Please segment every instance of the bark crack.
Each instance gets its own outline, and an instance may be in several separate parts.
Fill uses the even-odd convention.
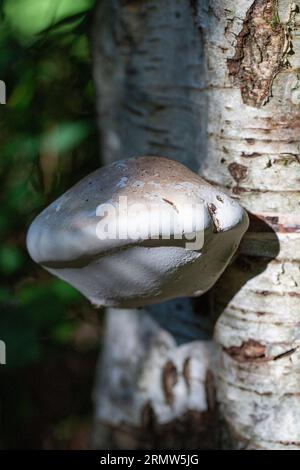
[[[166,403],[171,407],[174,403],[174,398],[173,389],[176,384],[178,380],[178,376],[177,369],[171,360],[167,361],[162,371],[162,386],[164,393]]]

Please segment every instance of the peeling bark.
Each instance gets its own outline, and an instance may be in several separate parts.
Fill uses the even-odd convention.
[[[234,57],[227,60],[229,75],[234,79],[234,84],[240,86],[243,101],[246,105],[257,107],[263,106],[269,99],[274,78],[278,74],[282,67],[284,62],[284,51],[285,37],[284,28],[279,19],[277,8],[277,0],[255,0],[247,12],[242,29],[237,36]]]
[[[233,359],[238,362],[251,362],[258,361],[267,360],[266,355],[266,346],[254,340],[248,340],[238,347],[236,346],[232,346],[228,348],[224,348],[224,351]]]

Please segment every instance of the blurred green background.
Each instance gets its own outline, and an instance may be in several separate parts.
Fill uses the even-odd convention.
[[[5,0],[0,2],[1,10],[0,41],[1,45],[0,64],[0,79],[5,81],[7,89],[7,105],[0,105],[0,238],[0,340],[5,341],[7,348],[7,366],[0,365],[0,448],[36,448],[51,449],[88,448],[92,423],[92,409],[91,396],[94,372],[102,330],[101,315],[93,310],[77,291],[48,274],[30,260],[25,247],[26,232],[31,221],[43,208],[81,177],[99,166],[98,136],[96,131],[91,57],[89,43],[89,30],[95,0]]]

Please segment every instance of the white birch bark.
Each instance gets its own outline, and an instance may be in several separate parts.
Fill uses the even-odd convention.
[[[99,3],[93,33],[94,55],[94,74],[98,98],[99,125],[104,162],[136,155],[152,155],[167,156],[178,160],[197,171],[202,147],[205,142],[205,126],[203,134],[199,124],[205,114],[205,95],[201,92],[202,76],[202,47],[201,36],[195,23],[194,10],[187,0],[141,1],[128,1],[106,0]],[[94,395],[96,414],[94,445],[99,448],[210,448],[216,446],[214,384],[211,361],[213,348],[206,329],[207,316],[201,317],[189,300],[181,300],[152,307],[151,312],[109,309],[106,318],[106,335]]]
[[[299,1],[279,0],[277,9],[277,2],[269,0],[214,0],[206,2],[198,2],[197,21],[204,35],[207,76],[207,93],[209,105],[207,131],[207,157],[201,168],[203,176],[226,190],[254,215],[252,226],[243,243],[239,260],[228,270],[215,290],[215,309],[223,312],[216,325],[215,338],[219,345],[218,398],[235,446],[245,448],[296,449],[300,447],[300,255],[300,30]]]

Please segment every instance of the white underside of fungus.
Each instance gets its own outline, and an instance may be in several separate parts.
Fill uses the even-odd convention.
[[[33,260],[60,278],[67,281],[81,292],[95,305],[133,308],[181,296],[201,295],[216,282],[235,252],[242,237],[248,226],[248,215],[237,203],[178,162],[161,157],[134,157],[99,169],[84,178],[44,210],[32,223],[27,236],[28,250]],[[110,230],[110,236],[100,238],[105,228]],[[156,222],[147,228],[149,220]]]

